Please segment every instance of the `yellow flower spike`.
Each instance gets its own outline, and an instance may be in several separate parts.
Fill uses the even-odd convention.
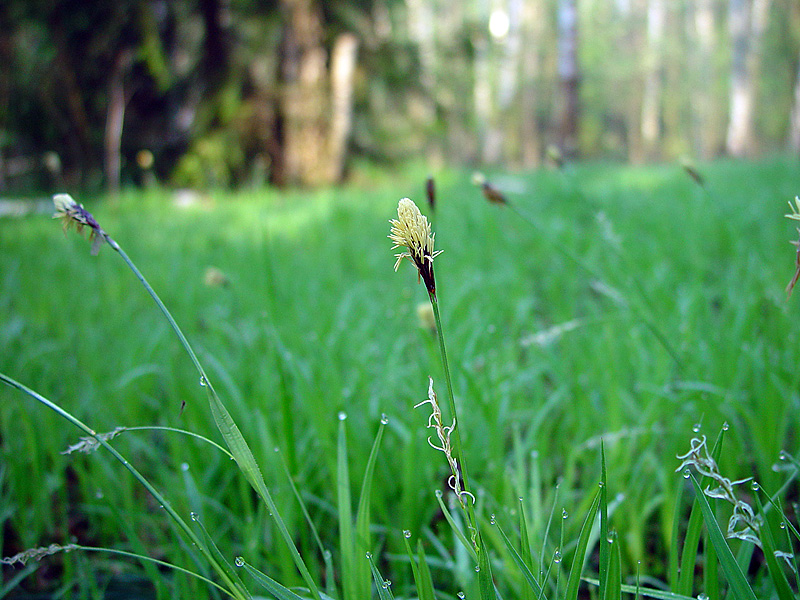
[[[403,258],[407,258],[414,264],[430,295],[435,297],[435,283],[433,269],[433,259],[443,251],[434,251],[434,240],[435,234],[431,234],[431,226],[427,219],[420,211],[414,202],[407,198],[399,200],[398,209],[398,220],[390,220],[391,228],[389,238],[394,244],[391,249],[405,247],[406,251],[395,255],[397,259],[394,267],[396,272]]]

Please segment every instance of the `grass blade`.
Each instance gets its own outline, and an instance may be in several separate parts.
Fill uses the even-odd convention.
[[[305,600],[305,599],[274,580],[259,570],[253,567],[239,557],[236,560],[236,564],[242,567],[260,584],[271,594],[278,600]]]
[[[340,540],[343,598],[347,600],[356,600],[364,596],[359,595],[363,585],[357,585],[356,552],[356,542],[353,523],[352,505],[345,428],[344,415],[340,415],[339,429],[337,447],[337,497]]]
[[[356,515],[356,529],[355,533],[356,549],[356,555],[363,554],[370,550],[371,543],[369,530],[370,520],[370,499],[374,469],[387,419],[382,418],[367,463]],[[368,570],[365,565],[363,568],[357,568],[357,582],[363,582],[360,591],[363,598],[367,592],[369,576]],[[359,560],[356,565],[363,565],[363,562]]]
[[[529,587],[525,588],[526,592],[532,591],[536,598],[545,598],[543,591],[530,569],[530,565],[526,563],[498,523],[494,523],[503,540],[508,550],[514,561],[528,583]]]
[[[373,560],[371,552],[366,554],[366,555],[378,593],[379,600],[394,600],[394,598],[390,588],[391,583],[384,579],[378,570]],[[369,598],[369,595],[362,597],[365,598]]]
[[[579,536],[568,578],[565,600],[577,600],[580,581],[580,575],[584,564],[590,536],[600,503],[601,499],[602,490],[598,490],[583,523]]]
[[[609,538],[604,541],[610,546],[609,557],[608,582],[605,589],[605,600],[621,600],[621,562],[620,549],[616,533],[612,532]],[[604,543],[603,539],[600,544]]]
[[[794,600],[794,596],[787,580],[784,572],[775,555],[777,549],[775,543],[770,524],[770,520],[765,512],[759,493],[755,490],[754,494],[757,504],[759,512],[763,517],[763,521],[759,531],[760,537],[763,547],[764,555],[770,577],[775,587],[779,600]]]
[[[607,477],[604,448],[604,444],[601,441],[601,464],[600,503],[599,507],[600,513],[600,534],[599,557],[599,576],[600,586],[599,595],[601,599],[606,598],[606,591],[608,583],[608,577],[610,560],[608,538],[609,534],[608,523]]]
[[[478,580],[481,600],[496,600],[497,596],[495,591],[490,559],[489,560],[488,549],[480,533],[478,533],[477,540],[479,545],[478,556]]]
[[[467,550],[474,561],[477,562],[478,558],[474,547],[466,537],[456,523],[444,502],[441,494],[437,490],[436,497],[444,516],[456,536],[462,544]]]
[[[721,568],[730,587],[730,591],[737,600],[756,600],[756,596],[748,583],[742,570],[732,553],[719,526],[711,507],[695,477],[691,475],[691,480],[695,490],[696,498],[701,510],[711,542],[718,555]]]
[[[419,600],[435,600],[433,584],[432,578],[427,563],[422,542],[422,540],[418,538],[417,547],[417,553],[416,560],[409,543],[407,537],[404,532],[404,541],[415,582],[417,593]]]

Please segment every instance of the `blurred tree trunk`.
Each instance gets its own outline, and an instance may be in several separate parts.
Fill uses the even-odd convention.
[[[108,101],[104,139],[104,171],[107,189],[112,195],[118,194],[120,186],[121,170],[121,148],[125,111],[127,101],[124,86],[124,78],[132,59],[132,50],[124,49],[115,59],[109,81],[108,92]]]
[[[331,59],[331,121],[328,148],[329,152],[326,179],[330,182],[336,182],[341,180],[344,174],[345,159],[347,154],[347,145],[352,123],[353,87],[358,45],[358,41],[354,34],[345,33],[338,36],[333,47]]]
[[[740,157],[754,154],[754,106],[756,99],[756,89],[760,67],[760,57],[763,34],[766,28],[770,0],[730,0],[729,9],[729,23],[732,42],[731,82],[729,122],[726,145],[726,149],[729,154]]]
[[[647,7],[647,47],[645,51],[645,76],[641,116],[641,131],[644,153],[646,157],[652,159],[657,157],[661,135],[661,105],[663,89],[663,80],[662,65],[664,49],[664,43],[665,9],[664,0],[648,0]]]
[[[539,41],[543,33],[544,10],[540,2],[528,2],[523,6],[522,55],[522,89],[521,98],[522,104],[521,133],[521,159],[523,167],[538,167],[542,160],[542,134],[540,128],[537,109],[540,101],[540,96],[538,92],[539,81],[541,77],[541,47]]]
[[[578,132],[580,105],[579,100],[579,91],[580,73],[578,59],[578,45],[579,41],[577,4],[576,0],[558,0],[558,73],[561,89],[561,104],[559,122],[559,140],[563,155],[568,158],[578,156]]]
[[[644,85],[640,77],[640,72],[634,67],[630,75],[629,90],[625,104],[626,136],[628,161],[633,164],[642,164],[645,160],[645,152],[642,131]],[[646,43],[642,25],[646,17],[647,0],[632,0],[628,7],[628,24],[626,28],[625,44],[624,49],[627,56],[638,56],[642,54]],[[634,63],[639,66],[639,60]],[[646,77],[646,72],[641,76]]]
[[[712,83],[715,79],[715,71],[713,65],[714,49],[716,44],[715,19],[712,0],[697,0],[694,7],[692,37],[695,41],[692,52],[693,64],[696,70],[692,91],[693,145],[697,154],[702,158],[710,158],[718,151],[718,139],[716,133],[719,129],[718,114],[714,102]]]
[[[789,136],[790,148],[796,153],[800,153],[800,57],[798,57],[798,62],[796,79],[794,89],[794,99],[790,116],[790,132]]]
[[[281,86],[278,110],[277,132],[280,153],[273,160],[273,182],[280,185],[295,184],[312,186],[334,183],[341,178],[351,121],[353,78],[357,46],[355,37],[346,34],[337,38],[331,58],[330,73],[328,69],[328,53],[324,44],[325,32],[321,5],[315,0],[281,0],[284,23],[279,60],[279,78]]]

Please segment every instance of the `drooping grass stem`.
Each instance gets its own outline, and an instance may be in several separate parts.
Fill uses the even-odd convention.
[[[0,381],[27,394],[71,423],[96,440],[101,445],[134,476],[137,481],[149,492],[189,539],[200,551],[209,562],[226,586],[225,591],[238,600],[246,600],[250,595],[238,585],[229,575],[213,554],[207,550],[206,546],[163,496],[152,485],[139,471],[100,435],[70,413],[40,394],[21,383],[0,372]]]

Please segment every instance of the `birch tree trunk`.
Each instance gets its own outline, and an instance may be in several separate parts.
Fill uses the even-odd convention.
[[[768,17],[769,0],[730,0],[729,11],[729,20],[732,43],[731,82],[729,124],[726,143],[726,149],[729,154],[740,157],[754,154],[754,106],[756,98],[756,89],[760,67],[761,44]]]
[[[790,129],[789,138],[790,148],[796,153],[800,153],[800,59],[799,57],[797,73],[794,90],[794,99],[790,117]]]
[[[714,78],[713,58],[715,43],[715,18],[713,8],[713,0],[697,0],[694,8],[692,36],[696,42],[693,50],[694,68],[696,72],[693,90],[692,114],[693,145],[700,158],[709,158],[717,152],[718,139],[716,132],[720,130],[717,114],[714,104],[713,90],[709,88]]]
[[[663,82],[662,75],[663,45],[665,17],[665,9],[664,0],[649,0],[647,7],[647,45],[645,61],[645,76],[641,117],[641,133],[645,156],[651,159],[656,158],[658,151],[661,134],[661,106]]]
[[[345,160],[347,152],[347,145],[352,123],[353,85],[358,45],[357,39],[354,34],[346,33],[338,36],[334,44],[331,59],[331,113],[330,130],[328,142],[327,172],[326,179],[330,182],[336,182],[341,180],[344,174]]]
[[[539,81],[541,74],[540,40],[543,30],[544,13],[540,2],[527,2],[523,9],[522,21],[524,26],[521,33],[522,41],[522,88],[521,99],[522,103],[521,130],[521,159],[523,168],[538,167],[542,160],[542,136],[538,120],[537,108],[540,101],[540,96],[538,92]]]
[[[559,135],[562,152],[566,158],[576,157],[578,151],[578,131],[580,106],[579,101],[579,86],[580,74],[578,60],[578,16],[576,0],[558,0],[558,73],[561,89],[561,109],[559,121]]]

